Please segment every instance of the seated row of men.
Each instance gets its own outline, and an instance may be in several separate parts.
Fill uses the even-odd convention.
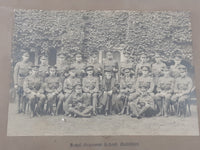
[[[187,71],[185,66],[180,64],[178,68],[180,72],[180,77],[176,78],[176,80],[170,76],[170,70],[169,66],[162,67],[163,76],[159,77],[155,87],[155,81],[151,75],[149,66],[141,66],[141,75],[137,79],[133,77],[131,73],[133,72],[132,68],[125,67],[123,70],[124,75],[123,75],[118,82],[114,76],[112,68],[108,67],[104,69],[103,79],[101,80],[96,76],[94,74],[94,66],[87,66],[85,69],[87,76],[81,79],[75,73],[75,69],[71,68],[66,71],[67,76],[62,84],[61,79],[56,74],[56,67],[54,66],[49,67],[49,75],[43,84],[42,79],[38,74],[38,66],[33,66],[30,75],[25,78],[23,86],[24,94],[24,112],[26,108],[26,103],[29,103],[31,112],[31,116],[44,114],[45,113],[53,115],[65,113],[66,115],[84,117],[90,117],[91,115],[102,114],[108,115],[113,113],[118,114],[131,114],[131,116],[139,118],[144,115],[153,115],[155,114],[168,116],[173,108],[176,113],[185,115],[187,102],[189,99],[189,95],[192,89],[192,82],[191,78],[187,76]]]

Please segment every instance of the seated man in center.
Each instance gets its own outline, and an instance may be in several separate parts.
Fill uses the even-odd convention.
[[[104,73],[104,77],[102,83],[102,96],[100,102],[100,106],[98,108],[102,111],[103,111],[106,116],[111,113],[112,109],[112,102],[113,94],[115,94],[116,89],[115,91],[116,80],[113,76],[113,70],[112,72],[113,68],[111,67],[105,67]]]

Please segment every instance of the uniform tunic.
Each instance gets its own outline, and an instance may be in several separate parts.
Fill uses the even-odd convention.
[[[152,66],[152,72],[154,79],[153,77],[154,81],[154,83],[156,86],[159,78],[162,74],[162,68],[166,66],[165,64],[161,62],[162,63],[154,63]]]
[[[64,82],[65,76],[64,74],[67,69],[69,68],[68,64],[64,63],[65,64],[59,64],[61,65],[58,64],[56,65],[57,69],[57,75],[61,80],[62,84]]]
[[[38,75],[42,77],[43,81],[45,80],[45,79],[48,75],[48,66],[46,65],[41,65],[39,66]]]
[[[14,72],[14,83],[19,86],[22,87],[23,85],[24,80],[26,76],[28,76],[30,68],[32,65],[32,63],[30,62],[19,62],[15,65]]]
[[[58,77],[54,76],[50,76],[46,78],[45,81],[46,86],[45,87],[45,92],[46,90],[48,101],[49,99],[49,98],[55,101],[55,96],[60,93],[62,89],[62,85],[60,79]]]
[[[36,97],[43,98],[44,98],[44,88],[42,80],[42,78],[37,76],[29,76],[25,78],[23,87],[24,89],[24,91],[28,98],[34,98],[32,97],[37,96],[34,94],[38,94],[38,93],[41,95],[37,95],[38,96]]]
[[[129,77],[127,78],[125,77],[121,79],[120,82],[120,93],[125,94],[125,95],[129,93],[129,94],[135,92],[135,86],[136,82],[134,78]]]
[[[77,77],[73,78],[69,77],[70,78],[65,79],[63,86],[63,92],[66,94],[70,94],[73,90],[74,86],[78,84],[81,84],[81,82],[80,78],[75,78]]]
[[[175,82],[174,78],[170,77],[164,77],[166,76],[162,77],[161,77],[158,79],[157,90],[158,93],[168,94],[172,94],[174,86],[174,82]]]
[[[136,66],[136,68],[135,73],[136,77],[141,76],[142,72],[141,68],[144,66],[148,66],[151,70],[151,64],[149,63],[138,63]]]
[[[141,86],[145,85],[147,89],[148,92],[151,93],[152,93],[154,89],[154,85],[153,78],[149,76],[145,77],[141,76],[142,77],[137,78],[136,87],[136,91],[140,91]]]
[[[103,69],[108,68],[112,68],[112,70],[114,74],[114,78],[117,79],[117,74],[119,70],[119,66],[117,61],[113,60],[108,60],[106,59],[103,63]]]
[[[83,83],[83,91],[86,93],[91,93],[89,92],[96,93],[99,91],[99,81],[97,77],[91,76],[92,77],[86,76],[88,77],[83,78],[82,85]]]
[[[193,84],[191,78],[186,76],[187,77],[182,78],[180,77],[176,79],[174,90],[175,95],[173,96],[173,100],[178,99],[180,101],[184,101],[188,99],[189,97],[189,93],[190,93],[193,86]],[[180,95],[182,96],[177,96]]]
[[[71,68],[75,68],[75,72],[77,76],[78,77],[82,77],[84,74],[84,70],[86,66],[86,64],[82,62],[80,63],[74,62],[76,63],[71,64]]]
[[[175,85],[175,89],[174,89],[176,93],[183,93],[187,94],[188,92],[189,91],[190,91],[193,85],[192,81],[190,77],[186,77],[182,78],[180,77],[176,79]]]

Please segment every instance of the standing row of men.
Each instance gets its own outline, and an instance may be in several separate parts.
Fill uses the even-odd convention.
[[[108,51],[102,65],[98,61],[97,53],[93,53],[87,64],[83,63],[81,53],[77,53],[75,56],[75,62],[70,64],[66,62],[66,57],[64,53],[58,53],[57,58],[57,64],[54,66],[48,66],[48,58],[44,55],[40,57],[40,66],[33,66],[29,61],[29,55],[27,52],[23,54],[22,61],[17,63],[14,69],[14,78],[15,88],[17,92],[18,108],[18,112],[26,112],[28,106],[32,116],[46,114],[54,115],[63,114],[76,117],[89,117],[92,115],[103,114],[107,115],[115,113],[116,114],[131,114],[132,117],[140,118],[146,115],[154,115],[154,114],[167,116],[173,112],[180,115],[185,115],[190,94],[193,88],[193,84],[191,79],[187,74],[187,67],[181,64],[181,56],[177,56],[174,58],[175,62],[173,65],[169,65],[161,60],[161,56],[158,54],[154,55],[155,61],[151,64],[146,54],[141,54],[139,62],[135,65],[128,60],[120,64],[114,60],[112,52]]]

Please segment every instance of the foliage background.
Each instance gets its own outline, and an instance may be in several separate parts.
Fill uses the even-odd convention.
[[[182,57],[190,62],[192,61],[192,41],[190,17],[190,12],[160,12],[158,11],[154,12],[120,11],[52,11],[30,10],[15,10],[15,15],[14,30],[12,48],[12,60],[13,66],[19,61],[24,50],[39,54],[44,53],[48,55],[50,50],[63,51],[68,55],[68,59],[73,62],[74,55],[77,51],[81,51],[83,54],[85,62],[88,56],[94,51],[105,50],[114,50],[119,49],[130,54],[130,59],[134,62],[136,62],[140,53],[145,52],[150,56],[154,53],[157,52],[170,58],[179,53],[181,53]]]

